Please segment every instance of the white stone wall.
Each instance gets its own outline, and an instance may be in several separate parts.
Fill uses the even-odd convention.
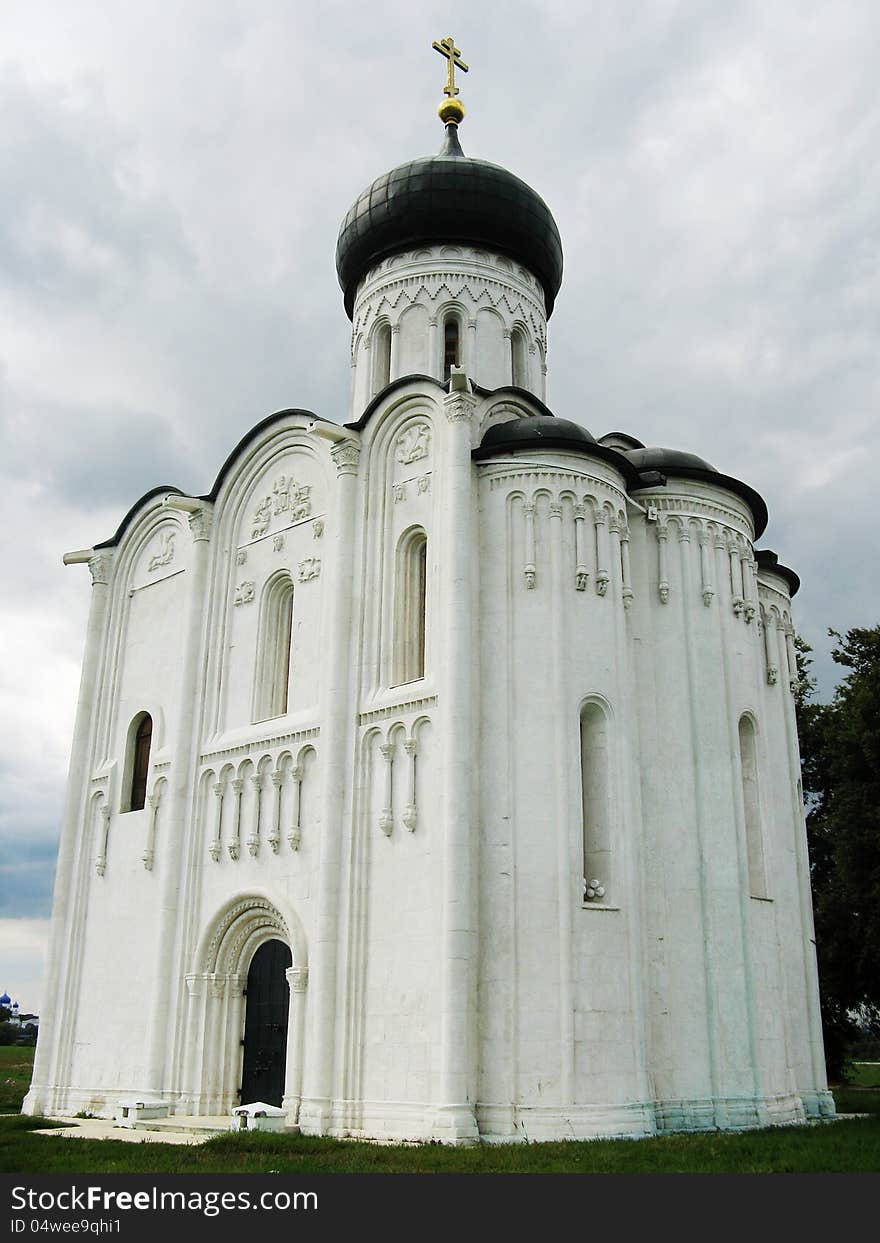
[[[373,267],[362,280],[354,303],[351,345],[353,418],[359,416],[382,385],[378,382],[375,352],[377,333],[385,324],[391,328],[390,381],[409,374],[421,374],[443,379],[443,318],[448,311],[457,313],[461,327],[461,362],[474,382],[488,389],[513,383],[511,334],[515,329],[523,333],[526,349],[527,382],[522,386],[543,400],[546,387],[547,327],[543,293],[534,275],[510,259],[474,247],[446,245],[426,247],[392,256]]]

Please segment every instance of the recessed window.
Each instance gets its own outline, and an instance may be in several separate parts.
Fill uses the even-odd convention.
[[[254,719],[258,721],[284,715],[289,709],[294,588],[290,575],[285,571],[274,576],[267,585],[263,598],[257,658],[257,674]]]
[[[152,735],[152,717],[147,713],[143,713],[137,722],[134,733],[129,806],[128,810],[134,811],[143,809],[145,805]]]
[[[594,902],[608,903],[612,896],[612,870],[610,821],[610,761],[607,716],[598,703],[588,703],[582,710],[580,721],[581,776],[582,788],[582,823],[584,899],[587,903]]]
[[[387,386],[390,381],[391,349],[391,327],[386,321],[376,330],[373,341],[374,359],[374,368],[373,391],[374,395]]]
[[[526,339],[521,329],[515,328],[511,334],[511,364],[512,384],[517,387],[528,388],[528,355]]]
[[[765,871],[759,795],[756,732],[754,720],[745,713],[739,720],[739,740],[742,789],[750,896],[758,898],[768,897]]]
[[[427,565],[427,538],[422,528],[413,528],[401,537],[396,562],[396,589],[394,623],[394,643],[392,683],[398,685],[423,678],[425,673]]]
[[[452,366],[460,366],[460,324],[457,316],[453,314],[445,316],[444,325],[444,349],[443,376],[444,382],[449,380]]]

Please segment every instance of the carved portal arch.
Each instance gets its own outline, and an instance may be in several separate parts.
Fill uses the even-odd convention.
[[[276,939],[290,948],[293,964],[286,974],[291,991],[291,1005],[286,1054],[284,1103],[290,1125],[297,1121],[301,1094],[308,957],[305,933],[299,917],[267,894],[256,891],[239,895],[219,909],[204,930],[193,959],[193,970],[186,975],[188,1007],[183,1065],[183,1106],[190,1112],[200,1114],[226,1114],[239,1103],[242,1068],[242,1043],[246,1007],[245,986],[251,961],[262,944]]]

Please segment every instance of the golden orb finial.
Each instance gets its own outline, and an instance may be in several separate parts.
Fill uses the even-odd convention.
[[[447,59],[448,65],[447,85],[442,89],[447,97],[438,107],[438,114],[444,124],[458,124],[464,119],[465,111],[463,103],[456,98],[459,94],[459,89],[455,84],[454,76],[455,68],[459,68],[463,72],[468,72],[468,66],[461,59],[461,52],[456,48],[454,38],[451,36],[432,43],[432,47]]]

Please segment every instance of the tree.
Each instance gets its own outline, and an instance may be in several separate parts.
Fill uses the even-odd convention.
[[[844,636],[829,630],[837,644],[832,651],[833,660],[847,670],[828,705],[812,702],[816,682],[809,676],[810,648],[801,640],[797,641],[800,684],[797,701],[815,919],[823,1027],[829,1076],[837,1079],[843,1073],[848,1044],[860,1029],[880,1026],[880,628],[851,630]]]

